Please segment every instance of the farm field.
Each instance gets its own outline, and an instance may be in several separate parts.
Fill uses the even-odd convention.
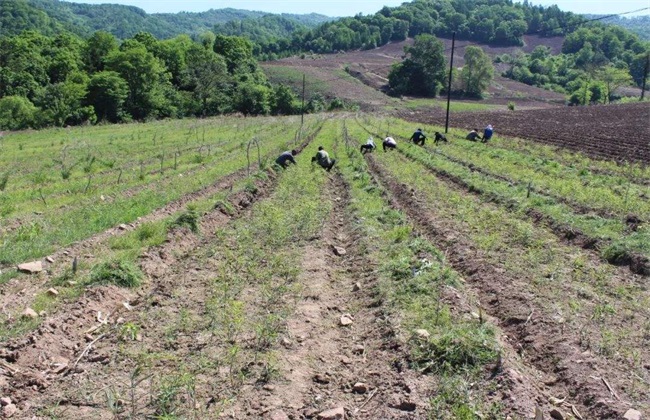
[[[490,117],[497,130],[489,145],[464,141],[465,130],[451,129],[449,144],[416,146],[406,140],[417,125],[429,133],[443,130],[437,117],[410,109],[393,116],[365,112],[309,115],[301,132],[299,117],[221,118],[11,134],[2,138],[2,162],[9,175],[1,193],[1,269],[0,388],[16,418],[258,418],[471,419],[536,418],[621,418],[630,408],[650,415],[650,170],[637,137],[621,137],[622,149],[637,148],[636,158],[623,165],[612,147],[599,154],[577,142],[562,149],[499,120],[501,115],[527,114],[482,111],[454,112],[453,120]],[[616,129],[593,115],[601,108],[562,109],[567,126],[592,117],[591,130],[606,137]],[[601,107],[620,116],[618,136],[628,136],[648,107]],[[338,161],[330,173],[309,162],[321,144]],[[283,170],[271,164],[277,153],[296,147],[298,164]],[[16,264],[38,260],[45,270],[32,274],[17,273]],[[398,140],[398,150],[382,152],[380,139],[389,134]],[[362,156],[358,148],[372,135],[380,148]],[[250,139],[259,139],[259,163],[256,143],[247,154]]]

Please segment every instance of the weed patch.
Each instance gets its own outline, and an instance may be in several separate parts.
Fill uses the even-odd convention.
[[[138,267],[130,261],[122,260],[115,260],[107,262],[101,263],[97,265],[91,270],[90,279],[90,284],[97,284],[101,285],[110,284],[114,284],[123,287],[136,287],[140,285],[143,277],[142,273]]]

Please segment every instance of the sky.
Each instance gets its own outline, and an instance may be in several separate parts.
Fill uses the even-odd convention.
[[[174,13],[182,11],[193,12],[202,12],[211,9],[231,8],[260,11],[275,13],[285,13],[306,14],[312,12],[334,17],[345,16],[352,16],[358,13],[367,14],[375,13],[384,6],[394,7],[401,4],[404,0],[331,0],[319,1],[297,0],[225,0],[134,0],[66,0],[78,3],[96,4],[107,3],[137,6],[149,13]],[[649,8],[639,13],[624,15],[629,17],[650,14],[650,0],[529,0],[532,4],[547,6],[555,4],[562,10],[577,13],[602,14],[616,14],[644,8]]]

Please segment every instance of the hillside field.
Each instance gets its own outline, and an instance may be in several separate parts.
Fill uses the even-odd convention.
[[[591,148],[584,142],[545,143],[538,137],[545,129],[561,108],[513,111],[454,109],[448,143],[432,144],[433,131],[444,131],[435,109],[390,107],[384,111],[306,115],[302,130],[299,117],[231,117],[5,133],[0,144],[0,295],[1,303],[0,386],[5,417],[100,419],[122,418],[407,419],[476,419],[561,418],[570,419],[621,418],[631,410],[650,415],[650,171],[644,143],[626,126],[647,128],[647,104],[562,109],[562,125],[576,128],[586,120],[595,134],[618,131],[620,139],[608,138],[613,145],[637,145],[636,155],[618,155],[614,147]],[[466,141],[464,126],[489,120],[497,126],[495,137],[487,144]],[[330,173],[310,161],[322,145],[337,162]],[[282,169],[272,164],[280,152],[295,148],[297,165]],[[417,125],[430,136],[424,146],[412,145],[407,139]],[[388,134],[397,139],[397,149],[383,152],[380,140]],[[379,149],[363,155],[358,149],[372,135]],[[514,114],[529,121],[524,130],[515,130]],[[616,127],[595,112],[616,117]]]

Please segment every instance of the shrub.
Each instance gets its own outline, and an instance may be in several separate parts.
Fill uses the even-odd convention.
[[[188,206],[187,210],[180,215],[178,217],[172,224],[172,226],[185,226],[189,228],[193,233],[198,233],[199,229],[199,225],[198,224],[199,220],[199,216],[195,206]]]
[[[136,265],[129,261],[121,260],[113,260],[107,262],[101,263],[97,265],[92,269],[90,279],[90,284],[114,284],[123,287],[136,287],[140,285],[143,277],[142,273]]]
[[[509,110],[514,111],[515,109],[515,103],[513,102],[508,102],[507,107]]]

